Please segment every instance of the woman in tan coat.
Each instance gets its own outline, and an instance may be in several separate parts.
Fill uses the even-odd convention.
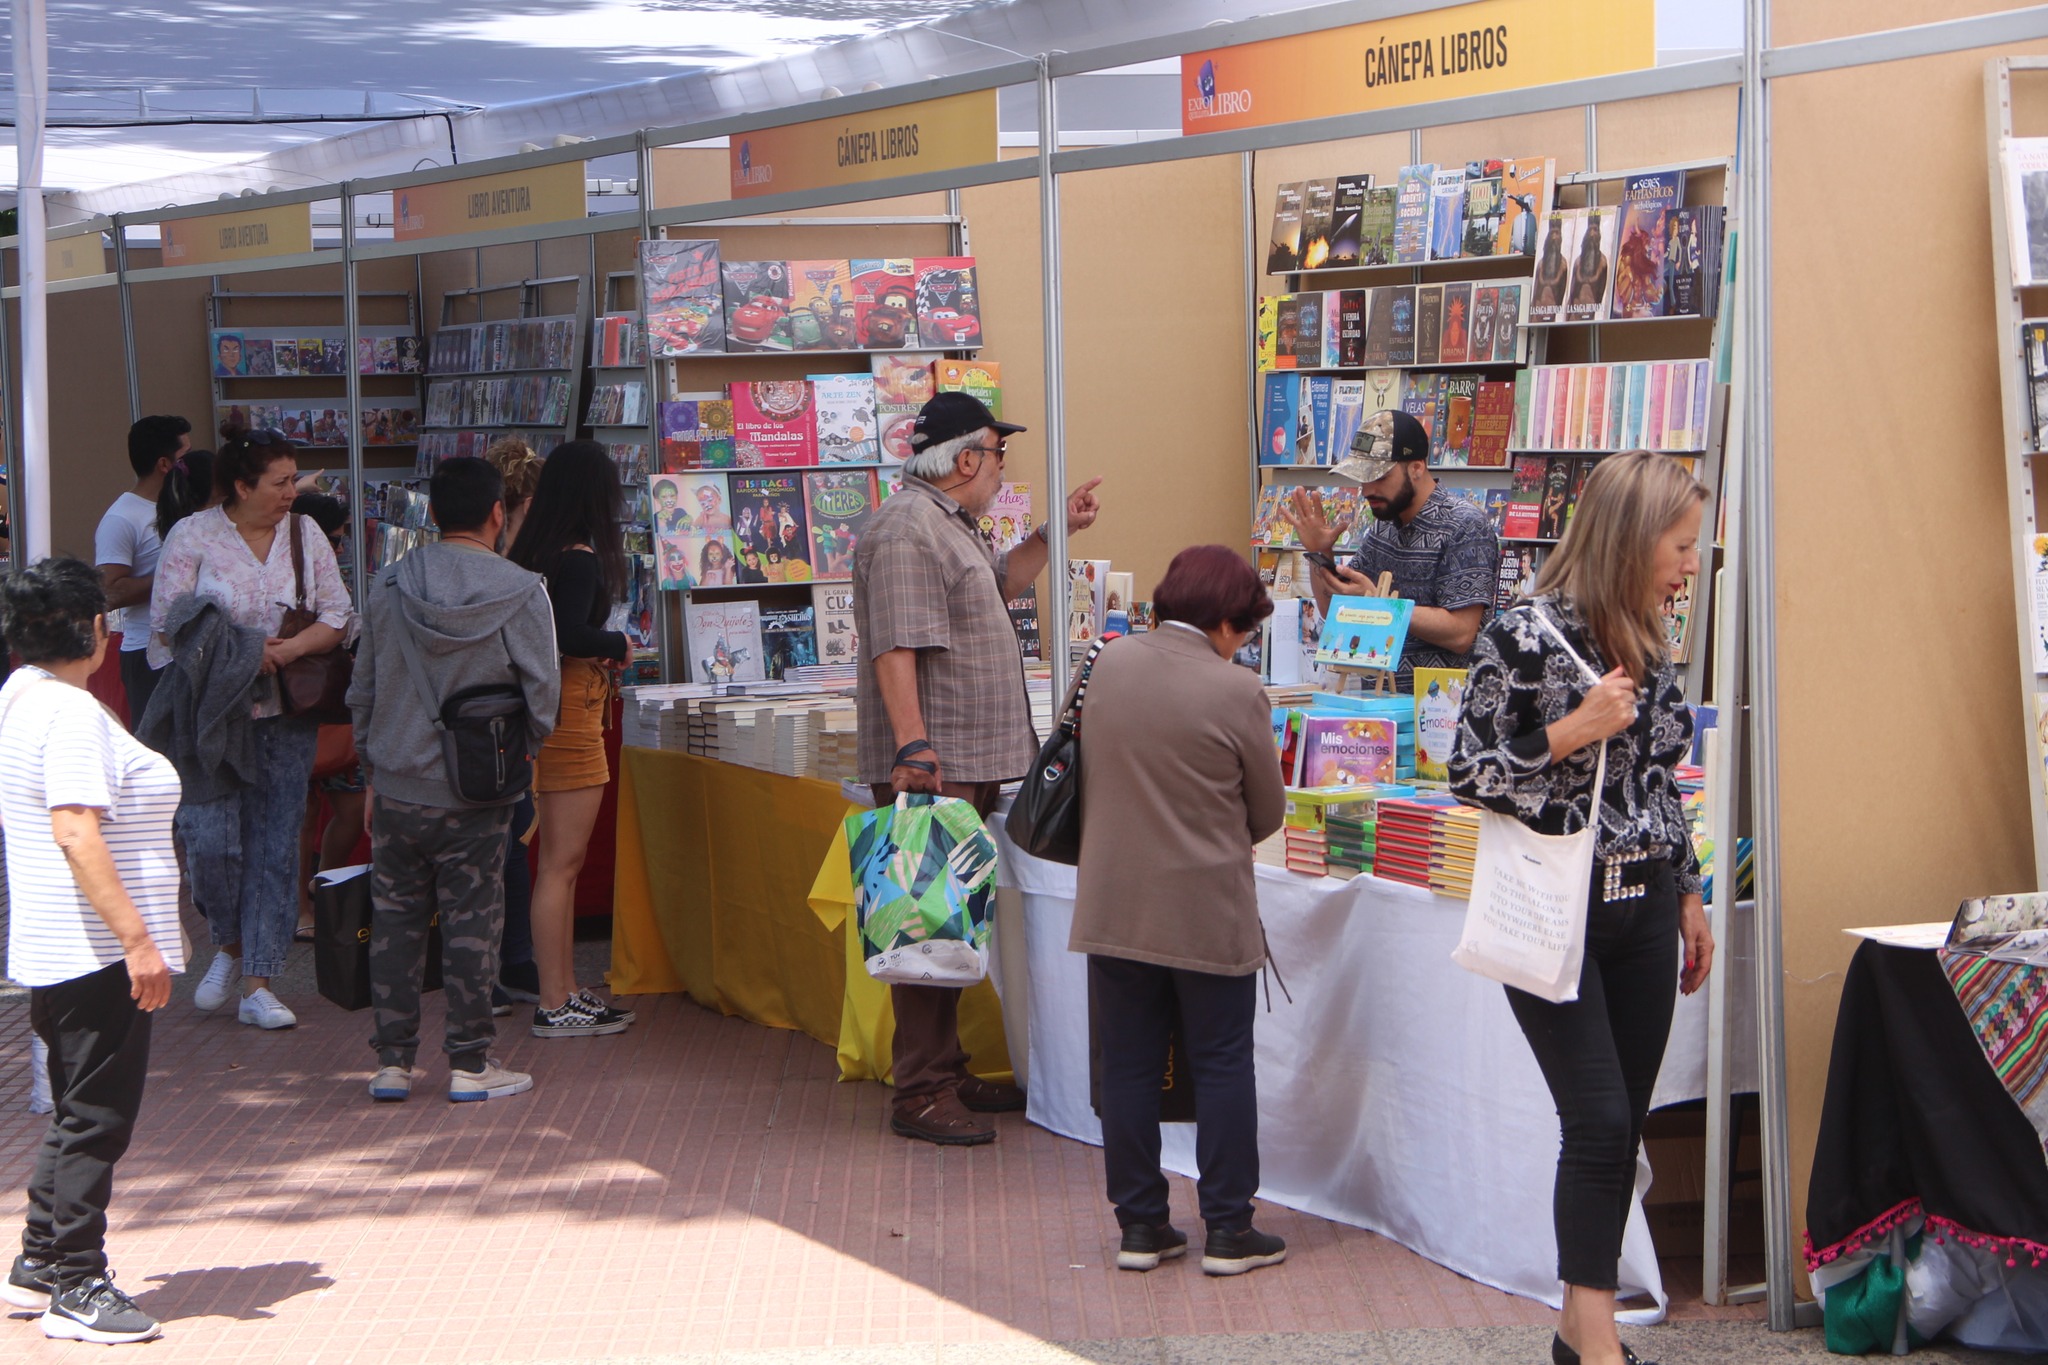
[[[1196,1095],[1200,1210],[1208,1231],[1202,1269],[1213,1276],[1238,1274],[1285,1259],[1285,1242],[1252,1228],[1252,1199],[1260,1180],[1253,1047],[1255,975],[1266,957],[1253,880],[1253,845],[1281,827],[1285,796],[1259,676],[1230,660],[1273,608],[1264,588],[1242,554],[1218,545],[1181,551],[1153,593],[1158,629],[1108,645],[1094,664],[1083,707],[1082,846],[1071,951],[1088,953],[1091,996],[1103,1049],[1101,1109],[1108,1194],[1122,1230],[1119,1268],[1146,1271],[1185,1252],[1188,1239],[1169,1222],[1168,1183],[1160,1168],[1160,1095],[1175,1023]]]

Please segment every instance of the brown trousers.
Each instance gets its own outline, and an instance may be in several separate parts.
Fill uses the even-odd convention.
[[[892,1051],[896,1110],[917,1110],[937,1095],[952,1092],[967,1074],[968,1056],[959,1041],[958,1010],[961,987],[890,985],[895,1030]],[[941,783],[941,794],[969,801],[985,820],[999,797],[1000,783]],[[896,795],[889,784],[876,784],[873,789],[877,806],[893,804]]]

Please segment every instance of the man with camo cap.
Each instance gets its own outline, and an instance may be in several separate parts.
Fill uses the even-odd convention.
[[[503,477],[486,460],[466,456],[442,461],[431,478],[429,509],[442,535],[371,579],[349,699],[357,744],[370,790],[373,914],[370,947],[371,992],[379,1067],[369,1087],[375,1101],[408,1099],[419,1032],[419,1001],[429,925],[437,914],[441,931],[450,1101],[480,1101],[530,1090],[531,1076],[508,1069],[488,1054],[496,1035],[491,1002],[504,912],[504,860],[517,789],[489,804],[466,801],[454,790],[435,719],[441,704],[470,688],[516,685],[524,701],[527,734],[534,748],[553,729],[559,706],[560,668],[552,613],[543,580],[495,553],[505,518]],[[407,640],[415,647],[418,678],[407,661]]]

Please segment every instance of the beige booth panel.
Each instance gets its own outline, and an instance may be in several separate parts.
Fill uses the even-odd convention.
[[[1770,41],[1774,47],[1826,40],[2015,9],[2021,5],[1990,0],[1799,0],[1795,3],[1772,6]]]

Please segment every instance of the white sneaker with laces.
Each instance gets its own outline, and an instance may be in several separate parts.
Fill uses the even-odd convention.
[[[216,956],[195,991],[193,1003],[198,1010],[209,1012],[217,1010],[228,1001],[233,987],[241,976],[240,961],[224,951],[217,951]]]
[[[378,1070],[370,1081],[369,1092],[373,1100],[384,1102],[402,1102],[409,1097],[411,1082],[411,1071],[407,1068],[388,1066]]]
[[[238,1007],[238,1022],[268,1030],[294,1028],[298,1022],[295,1014],[278,999],[268,987],[256,989],[243,997]]]
[[[448,1097],[451,1102],[470,1102],[511,1096],[529,1091],[533,1084],[532,1075],[507,1070],[495,1058],[487,1059],[481,1071],[472,1073],[458,1070],[451,1072]]]

